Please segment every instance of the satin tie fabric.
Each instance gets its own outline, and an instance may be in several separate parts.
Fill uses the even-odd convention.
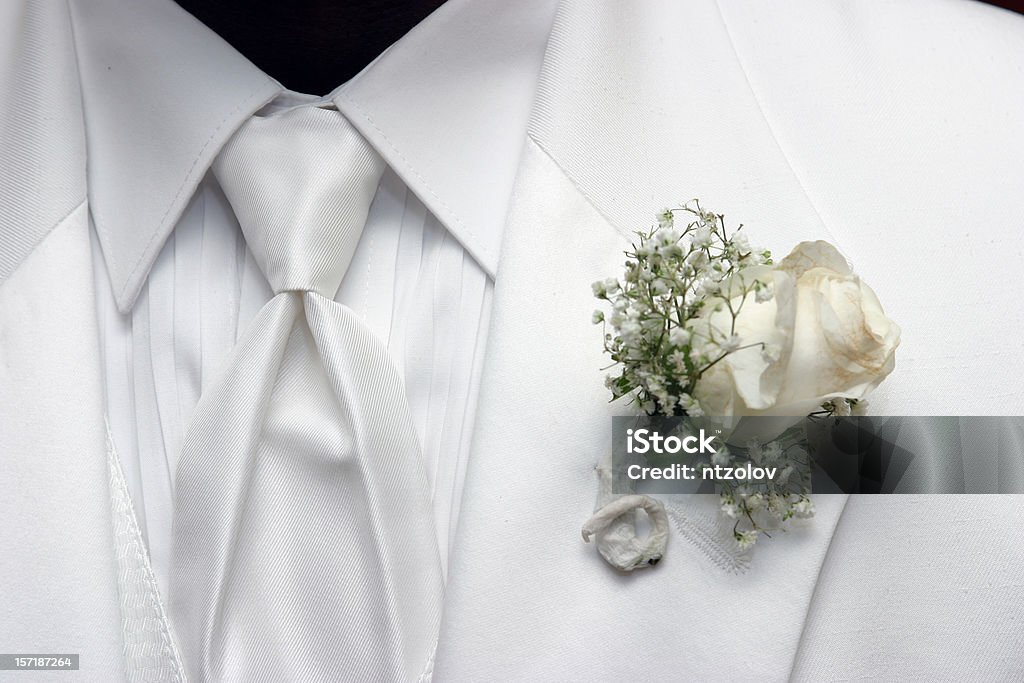
[[[251,322],[220,375],[201,396],[185,437],[176,475],[173,572],[169,599],[172,624],[192,681],[417,680],[429,666],[438,629],[443,583],[426,476],[403,385],[384,346],[347,307],[332,301],[356,247],[385,165],[338,111],[306,106],[268,117],[254,117],[237,132],[214,163],[215,174],[235,212],[247,243],[275,294]]]

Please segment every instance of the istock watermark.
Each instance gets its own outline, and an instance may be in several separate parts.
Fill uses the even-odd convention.
[[[614,493],[717,493],[723,488],[766,489],[802,494],[817,493],[899,494],[904,493],[1024,493],[1024,476],[1014,476],[1024,459],[1024,417],[930,416],[870,416],[746,417],[740,418],[639,416],[612,418],[612,480]]]

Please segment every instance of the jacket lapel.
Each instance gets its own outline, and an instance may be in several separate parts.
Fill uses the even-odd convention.
[[[80,652],[82,670],[114,680],[123,672],[117,573],[97,343],[88,216],[85,200],[85,148],[72,33],[66,5],[59,2],[6,3],[0,11],[5,60],[0,62],[0,82],[6,97],[0,103],[0,157],[4,158],[0,192],[0,512],[0,540],[5,550],[0,556],[0,585],[10,602],[0,615],[0,632],[13,652]]]
[[[801,188],[759,110],[713,1],[693,3],[562,3],[551,34],[515,188],[498,271],[491,334],[438,655],[438,675],[457,680],[481,677],[498,666],[515,678],[605,679],[638,675],[705,680],[729,661],[738,674],[787,677],[821,563],[846,498],[821,499],[813,525],[759,546],[748,570],[719,532],[714,500],[679,497],[672,514],[677,529],[664,562],[636,576],[617,576],[579,536],[597,494],[594,467],[610,443],[610,417],[627,409],[607,403],[599,328],[590,325],[592,281],[618,273],[632,231],[648,227],[656,210],[693,197],[749,226],[754,239],[782,254],[798,240],[829,235]],[[776,633],[775,648],[764,649],[763,633]]]
[[[61,3],[33,2],[5,2],[0,12],[0,88],[4,94],[0,103],[0,285],[4,282],[49,232],[83,202],[86,196],[85,143],[80,91],[77,84],[75,45],[67,8]]]

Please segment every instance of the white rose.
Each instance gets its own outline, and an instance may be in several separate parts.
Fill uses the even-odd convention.
[[[708,370],[697,384],[695,394],[706,414],[725,416],[765,415],[774,416],[805,416],[832,398],[862,399],[892,371],[901,329],[886,316],[874,292],[854,274],[841,254],[826,241],[802,242],[777,266],[760,266],[743,271],[741,276],[748,287],[754,277],[771,286],[774,295],[768,301],[757,301],[753,293],[748,294],[736,322],[736,331],[744,345],[762,342],[770,346],[770,353],[762,353],[759,345],[736,351]],[[696,325],[694,334],[708,334],[708,326],[715,328],[717,339],[729,338],[731,316],[727,310],[707,313]],[[731,302],[735,309],[742,299],[738,290]],[[739,288],[735,283],[722,289],[726,294]]]

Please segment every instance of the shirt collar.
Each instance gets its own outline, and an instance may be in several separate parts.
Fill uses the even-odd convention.
[[[89,203],[118,306],[123,313],[131,309],[160,250],[218,152],[242,122],[283,91],[283,87],[170,0],[82,0],[71,4],[85,111]],[[493,277],[496,269],[505,215],[555,4],[553,0],[507,3],[502,0],[456,0],[445,5],[331,97],[412,190]],[[516,27],[506,32],[492,30],[501,25]]]
[[[226,141],[244,120],[280,92],[282,87],[170,0],[85,0],[71,4],[82,88],[87,148],[88,197],[93,218],[119,309],[123,312],[130,310],[159,252],[212,161]]]
[[[548,40],[558,2],[554,0],[450,0],[352,80],[333,94],[334,103],[371,143],[408,186],[492,277],[496,273],[505,220]]]

